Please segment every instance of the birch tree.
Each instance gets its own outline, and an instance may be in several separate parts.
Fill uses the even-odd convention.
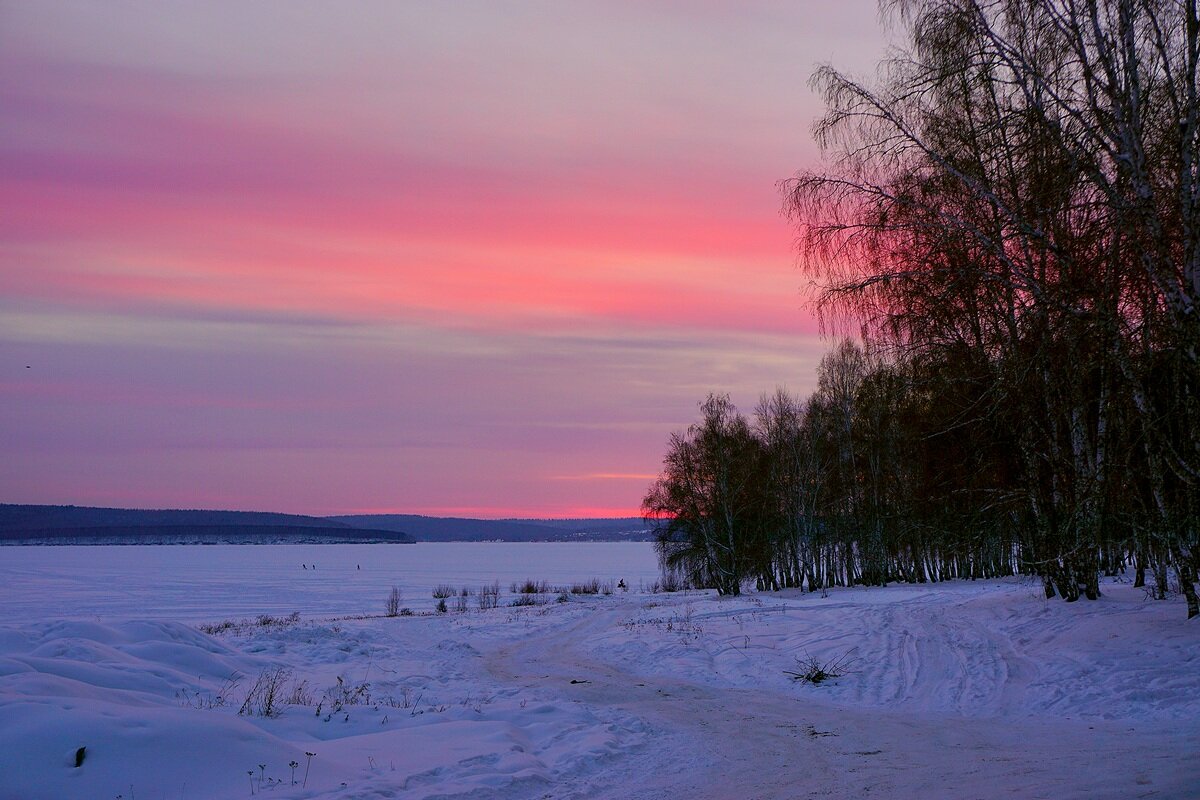
[[[992,373],[976,407],[1002,409],[1015,423],[1013,472],[1006,499],[1011,525],[1020,532],[1028,566],[1068,600],[1098,594],[1099,553],[1121,541],[1139,558],[1173,564],[1191,615],[1200,614],[1195,587],[1200,528],[1200,109],[1197,94],[1200,30],[1195,0],[898,0],[885,4],[905,34],[909,46],[883,65],[879,86],[868,86],[827,67],[814,77],[829,107],[815,134],[832,161],[828,171],[802,173],[786,185],[789,208],[800,229],[805,266],[825,286],[819,302],[827,320],[859,323],[868,337],[910,358],[949,361],[965,353]]]

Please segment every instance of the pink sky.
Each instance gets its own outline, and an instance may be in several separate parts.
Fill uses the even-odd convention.
[[[705,392],[728,391],[745,411],[776,384],[807,393],[824,344],[808,312],[776,183],[818,159],[808,128],[822,108],[806,82],[819,62],[867,75],[885,47],[873,2],[348,3],[20,3],[0,1],[0,441],[0,502],[261,509],[314,513],[385,511],[482,516],[633,515],[659,466],[668,433],[690,423]]]

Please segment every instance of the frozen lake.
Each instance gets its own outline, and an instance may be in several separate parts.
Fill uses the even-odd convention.
[[[506,594],[510,583],[528,578],[558,584],[591,579],[623,580],[634,589],[659,577],[651,542],[613,543],[419,543],[412,545],[114,546],[0,547],[0,600],[7,622],[19,623],[61,619],[112,621],[135,618],[189,621],[210,621],[298,611],[307,617],[382,613],[386,596],[394,584],[402,590],[403,605],[419,611],[433,609],[432,587],[443,582],[473,590],[496,579]]]

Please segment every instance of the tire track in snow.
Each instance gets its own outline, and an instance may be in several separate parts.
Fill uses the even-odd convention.
[[[617,624],[622,611],[604,610],[558,633],[547,641],[528,641],[501,649],[488,657],[487,666],[498,679],[563,699],[616,709],[643,720],[649,730],[649,742],[633,753],[568,778],[542,797],[581,799],[611,797],[650,800],[666,797],[709,798],[739,797],[748,800],[796,796],[797,771],[831,773],[822,739],[833,732],[807,727],[791,712],[795,702],[743,690],[722,690],[667,678],[652,681],[629,674],[617,665],[598,662],[580,653],[588,636]]]
[[[1014,677],[1028,678],[1023,659],[1005,639],[1006,633],[956,619],[953,607],[932,593],[908,600],[863,608],[861,627],[839,638],[888,657],[873,666],[863,683],[873,687],[853,705],[766,689],[748,689],[698,683],[670,674],[635,674],[588,648],[588,639],[608,634],[637,607],[631,603],[596,610],[589,617],[489,653],[484,663],[497,679],[559,702],[578,702],[642,720],[649,733],[647,743],[636,750],[563,776],[549,790],[514,790],[496,797],[653,800],[669,797],[757,800],[855,796],[997,798],[1191,798],[1200,786],[1178,733],[1133,731],[1127,724],[1098,721],[990,719],[957,716],[966,707],[1002,701],[1006,683]]]

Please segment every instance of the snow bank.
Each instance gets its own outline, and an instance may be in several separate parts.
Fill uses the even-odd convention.
[[[517,689],[492,686],[474,644],[517,638],[531,627],[500,608],[484,624],[445,616],[253,625],[219,640],[179,623],[129,622],[112,625],[60,622],[0,630],[0,798],[241,797],[266,791],[277,797],[358,797],[364,792],[402,791],[406,797],[446,796],[527,784],[548,785],[561,775],[618,754],[642,739],[638,721],[595,712],[577,705],[543,703]],[[280,674],[280,715],[238,714],[258,676]]]

